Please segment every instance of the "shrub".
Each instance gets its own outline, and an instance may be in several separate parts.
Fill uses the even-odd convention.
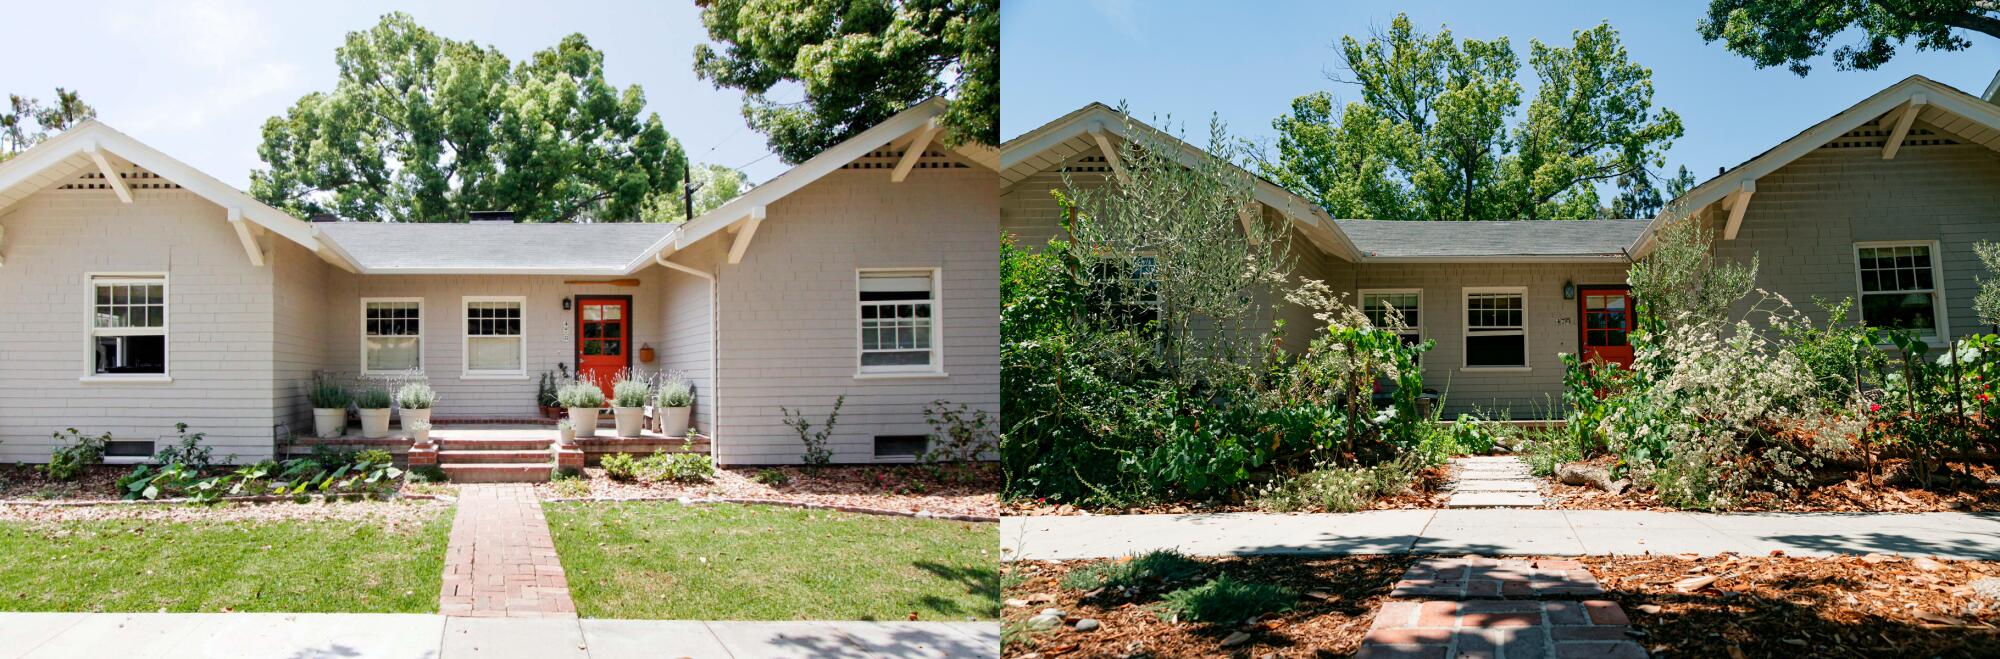
[[[1551,477],[1559,465],[1578,461],[1586,457],[1582,446],[1578,443],[1576,434],[1567,428],[1530,431],[1522,445],[1521,457],[1538,477]]]
[[[408,480],[412,482],[433,483],[442,483],[448,481],[448,474],[439,467],[434,465],[413,467],[408,470]]]
[[[845,399],[844,394],[839,396],[825,421],[817,431],[812,430],[812,423],[804,417],[803,411],[795,411],[781,406],[780,409],[785,418],[785,424],[795,430],[804,446],[804,451],[801,456],[803,464],[814,467],[826,466],[831,463],[832,451],[825,446],[832,433]]]
[[[640,479],[647,482],[667,481],[692,483],[697,482],[707,482],[713,479],[716,469],[712,458],[708,455],[692,453],[673,453],[657,452],[653,455],[639,460],[638,474]]]
[[[85,436],[72,427],[63,431],[51,434],[59,444],[52,452],[48,463],[37,468],[48,478],[59,481],[69,481],[75,479],[86,466],[100,462],[106,445],[113,439],[109,432],[98,436]]]
[[[1124,559],[1098,562],[1070,571],[1062,580],[1063,587],[1075,590],[1086,591],[1102,588],[1113,590],[1136,590],[1162,586],[1194,578],[1203,572],[1205,564],[1174,550],[1156,550],[1144,554],[1128,556]]]
[[[429,409],[433,407],[438,396],[427,382],[416,381],[402,385],[396,394],[396,403],[403,409]]]
[[[1386,461],[1370,467],[1327,467],[1308,472],[1270,486],[1257,500],[1260,507],[1277,512],[1352,512],[1366,509],[1378,497],[1406,492],[1417,472],[1414,459],[1398,459]]]
[[[560,401],[558,401],[555,374],[546,371],[540,375],[537,392],[537,404],[541,407],[560,407]]]
[[[197,471],[209,468],[212,464],[212,447],[201,445],[205,438],[205,433],[189,433],[187,423],[177,423],[175,427],[178,434],[178,440],[159,450],[154,457],[155,462],[162,465],[184,465]],[[224,462],[234,461],[232,457]]]
[[[1173,619],[1218,624],[1238,624],[1253,616],[1289,610],[1297,603],[1298,594],[1291,589],[1276,585],[1239,581],[1223,574],[1199,586],[1172,591],[1163,597],[1162,612],[1170,615]]]
[[[942,399],[926,404],[925,418],[935,431],[929,448],[920,459],[927,463],[960,463],[977,461],[994,450],[996,443],[989,416],[985,410],[973,410],[963,403],[952,406]]]
[[[590,482],[574,474],[553,474],[551,482],[553,491],[559,496],[566,498],[582,498],[589,497],[592,493]]]
[[[387,409],[391,408],[393,401],[390,393],[383,388],[369,388],[363,390],[355,396],[355,404],[358,409],[370,410]]]
[[[601,461],[600,466],[605,470],[607,477],[619,481],[632,481],[637,478],[638,470],[638,460],[626,452],[605,456]]]
[[[311,405],[317,409],[345,409],[352,401],[349,391],[332,377],[322,374],[315,376],[308,391],[308,397]]]
[[[659,400],[660,406],[669,408],[690,407],[694,401],[694,396],[692,385],[685,380],[675,379],[666,382],[660,387]]]
[[[788,474],[781,470],[773,468],[764,468],[756,472],[752,478],[755,482],[774,487],[781,487],[788,484],[791,480]]]
[[[557,392],[557,398],[561,407],[570,408],[602,408],[606,402],[601,388],[592,383],[581,381],[572,381],[562,385]]]
[[[612,396],[613,406],[627,408],[636,408],[646,406],[652,394],[652,387],[649,381],[630,374],[614,383]]]

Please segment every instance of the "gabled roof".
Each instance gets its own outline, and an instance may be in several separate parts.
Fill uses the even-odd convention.
[[[1914,74],[1876,93],[1688,191],[1667,205],[1667,210],[1658,215],[1632,245],[1631,253],[1641,257],[1650,250],[1653,236],[1671,222],[1735,195],[1754,193],[1755,181],[1853,130],[1895,111],[1899,120],[1910,111],[1916,112],[1914,118],[1978,144],[2000,151],[2000,107],[1953,87]]]
[[[1151,132],[1154,138],[1179,147],[1178,157],[1184,162],[1213,156],[1204,150],[1137,120],[1102,103],[1093,102],[1004,143],[1000,150],[1000,166],[1005,183],[1012,184],[1031,174],[1058,166],[1081,148],[1089,148],[1082,140],[1092,140],[1095,134],[1114,135],[1121,139],[1129,139],[1128,126]],[[1254,199],[1286,216],[1323,250],[1352,261],[1361,259],[1360,251],[1333,223],[1331,217],[1319,206],[1252,172],[1256,185]]]
[[[0,212],[31,195],[88,169],[103,170],[107,182],[123,192],[123,179],[113,170],[112,156],[171,181],[182,188],[229,210],[235,216],[317,252],[320,246],[306,223],[249,195],[96,120],[86,120],[0,164]]]
[[[342,222],[319,222],[312,225],[332,248],[365,274],[526,274],[627,275],[650,258],[645,249],[677,230],[675,225],[658,223],[538,223],[502,224]]]
[[[1562,261],[1599,260],[1626,262],[1626,250],[1650,222],[1643,219],[1603,220],[1420,221],[1358,220],[1336,220],[1339,229],[1350,237],[1368,262]]]

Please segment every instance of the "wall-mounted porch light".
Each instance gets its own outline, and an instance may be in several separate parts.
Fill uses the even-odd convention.
[[[562,308],[564,311],[568,311],[572,310],[572,299],[568,297],[562,298]]]
[[[1571,300],[1575,299],[1576,291],[1574,284],[1570,281],[1566,280],[1562,288],[1563,299],[1567,300]]]

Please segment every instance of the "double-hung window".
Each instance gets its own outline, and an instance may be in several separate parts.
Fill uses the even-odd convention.
[[[516,297],[467,297],[464,301],[465,320],[464,371],[466,377],[526,377],[526,349],[524,327],[525,298]]]
[[[1364,313],[1372,324],[1379,328],[1389,328],[1392,320],[1399,316],[1401,325],[1399,333],[1404,343],[1414,345],[1422,342],[1421,321],[1421,291],[1417,289],[1378,289],[1360,291],[1360,299]]]
[[[1464,342],[1466,368],[1528,368],[1527,337],[1525,331],[1525,288],[1467,288],[1464,292],[1465,335]]]
[[[1948,340],[1939,284],[1942,280],[1936,242],[1931,241],[1906,241],[1902,242],[1865,242],[1856,244],[1859,296],[1860,319],[1869,325],[1911,331],[1927,340],[1936,341]]]
[[[858,272],[859,365],[860,373],[935,373],[941,370],[939,327],[936,313],[938,304],[938,270],[863,270]]]
[[[422,330],[423,305],[421,298],[363,298],[362,303],[362,371],[366,374],[393,374],[422,368],[423,343]]]
[[[145,380],[167,375],[168,308],[166,275],[104,275],[91,277],[92,303],[90,334],[93,368],[91,376],[105,378],[132,377]]]

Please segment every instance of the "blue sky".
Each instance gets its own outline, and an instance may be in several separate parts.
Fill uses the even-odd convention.
[[[1686,163],[1701,181],[1723,166],[1735,165],[1905,76],[1917,74],[1978,94],[2000,67],[2000,41],[1973,33],[1973,49],[1952,53],[1920,53],[1906,46],[1889,65],[1872,72],[1840,71],[1826,59],[1803,79],[1782,68],[1760,69],[1717,44],[1705,44],[1694,29],[1707,3],[1684,0],[1665,2],[1271,2],[1245,3],[1180,0],[1006,0],[1002,13],[1003,139],[1023,133],[1091,101],[1126,102],[1141,120],[1166,114],[1204,139],[1210,113],[1218,114],[1234,133],[1266,146],[1276,143],[1270,121],[1287,110],[1292,98],[1317,90],[1331,90],[1340,104],[1358,97],[1356,89],[1326,79],[1339,63],[1332,45],[1344,34],[1363,38],[1373,30],[1385,29],[1400,10],[1428,33],[1446,24],[1460,38],[1509,37],[1523,63],[1524,83],[1532,95],[1533,77],[1525,65],[1529,38],[1568,46],[1572,32],[1607,20],[1620,32],[1633,60],[1654,69],[1655,103],[1680,113],[1687,133],[1668,153],[1669,168]]]
[[[332,89],[337,74],[332,55],[347,33],[372,27],[383,13],[401,9],[441,36],[495,46],[515,61],[555,44],[568,33],[581,32],[606,55],[607,78],[616,86],[642,85],[650,107],[695,160],[737,166],[763,159],[745,168],[752,181],[765,181],[786,169],[775,156],[769,157],[763,135],[744,127],[737,90],[718,90],[692,74],[692,47],[707,39],[692,1],[434,2],[255,2],[244,0],[177,0],[173,2],[23,2],[8,9],[10,57],[0,58],[0,94],[14,93],[49,99],[55,86],[79,90],[104,121],[235,186],[247,187],[250,169],[262,166],[256,154],[263,120],[282,113],[305,93]]]

